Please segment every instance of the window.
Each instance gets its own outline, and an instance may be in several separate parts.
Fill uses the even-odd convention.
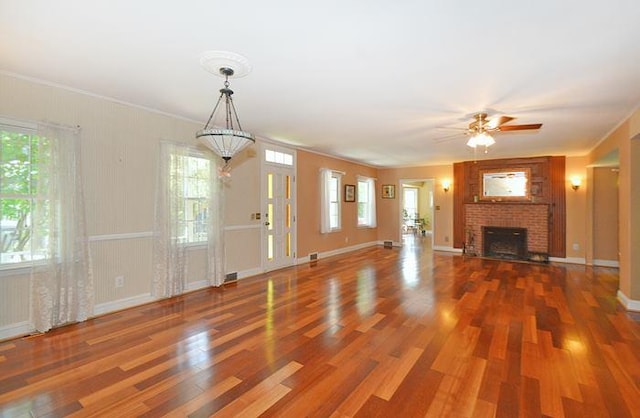
[[[329,212],[329,218],[330,220],[329,225],[331,230],[339,229],[341,225],[340,224],[340,177],[334,174],[330,178],[330,187],[329,185],[330,193],[330,198],[329,203],[330,207]]]
[[[265,161],[267,162],[274,163],[282,165],[293,166],[293,155],[289,153],[281,152],[273,150],[265,149]]]
[[[405,218],[413,220],[418,217],[418,189],[409,187],[405,187],[403,191],[404,191],[404,197],[403,201]]]
[[[358,226],[367,227],[376,227],[375,184],[372,178],[358,177],[357,197],[358,207],[357,206]]]
[[[341,229],[341,181],[342,173],[328,169],[321,169],[321,226],[321,233],[336,231]]]
[[[48,258],[48,243],[50,232],[50,227],[47,222],[36,223],[32,222],[36,213],[45,214],[53,211],[49,190],[48,167],[51,160],[51,145],[49,140],[30,133],[20,132],[0,125],[0,265],[4,265]]]
[[[199,243],[207,241],[207,237],[209,213],[209,203],[211,176],[210,161],[202,156],[196,156],[192,152],[186,155],[171,154],[170,167],[170,187],[176,188],[169,193],[180,197],[175,214],[177,218],[176,238],[179,243]]]

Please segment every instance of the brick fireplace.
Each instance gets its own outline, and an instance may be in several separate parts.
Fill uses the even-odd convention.
[[[527,247],[529,252],[542,253],[549,253],[549,208],[547,204],[517,203],[480,203],[465,204],[465,223],[467,230],[473,233],[476,248],[480,253],[484,253],[483,246],[482,227],[496,227],[525,228],[527,232]]]

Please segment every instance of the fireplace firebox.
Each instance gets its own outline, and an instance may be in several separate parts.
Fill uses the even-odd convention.
[[[518,260],[528,260],[527,239],[527,228],[482,226],[483,248],[483,256],[488,257]]]

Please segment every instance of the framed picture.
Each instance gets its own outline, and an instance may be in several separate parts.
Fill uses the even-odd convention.
[[[382,185],[382,198],[390,199],[394,199],[395,197],[395,185]]]
[[[345,202],[355,202],[355,185],[347,184],[345,184],[344,199]]]

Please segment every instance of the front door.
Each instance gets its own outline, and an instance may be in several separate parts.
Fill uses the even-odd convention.
[[[262,264],[264,272],[293,265],[296,257],[295,246],[295,182],[294,151],[284,148],[267,144],[263,146],[262,177],[263,213],[262,224]]]

